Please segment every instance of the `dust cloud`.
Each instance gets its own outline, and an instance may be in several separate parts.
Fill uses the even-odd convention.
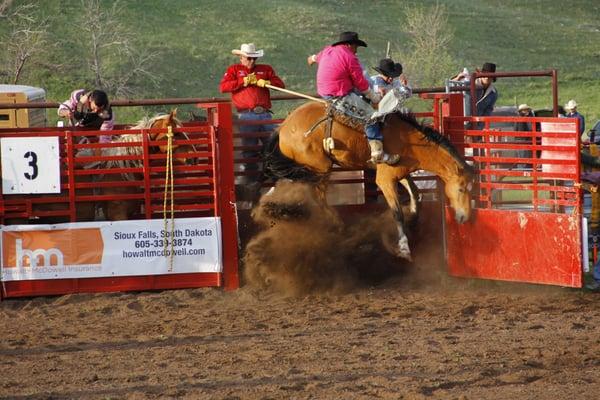
[[[253,220],[263,229],[248,242],[243,258],[245,280],[247,284],[261,288],[269,288],[286,295],[294,296],[322,291],[344,292],[358,285],[371,284],[392,274],[401,273],[403,262],[390,255],[381,245],[396,234],[395,223],[390,212],[358,216],[344,223],[333,209],[323,207],[316,197],[314,190],[307,184],[287,182],[279,182],[272,193],[263,196],[252,214]]]

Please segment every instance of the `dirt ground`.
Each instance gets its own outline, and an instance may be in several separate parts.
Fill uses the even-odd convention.
[[[258,292],[247,287],[228,293],[214,288],[144,293],[81,295],[4,301],[0,306],[0,320],[4,329],[0,341],[0,399],[164,399],[168,398],[253,399],[420,399],[427,398],[462,399],[595,399],[600,391],[600,297],[594,294],[556,288],[543,288],[526,285],[488,284],[449,280],[446,285],[414,281],[404,276],[397,276],[376,287],[363,287],[342,295],[310,295],[292,298]]]
[[[6,300],[0,304],[0,399],[447,399],[598,399],[600,388],[600,295],[584,291],[532,285],[463,280],[447,277],[440,264],[434,265],[431,248],[415,248],[415,263],[378,266],[390,263],[374,249],[351,242],[318,246],[313,236],[308,248],[299,246],[289,265],[294,267],[311,253],[312,273],[322,277],[301,285],[290,284],[307,276],[285,273],[286,279],[269,278],[267,287],[247,284],[232,293],[212,288],[135,293],[89,294]],[[265,252],[281,246],[271,243],[282,234],[276,230],[274,235],[258,235],[248,248]],[[310,249],[332,251],[332,246],[341,251],[340,260],[320,263]],[[247,253],[245,260],[249,263],[281,258],[279,253],[263,258]],[[264,265],[250,279],[268,276]],[[343,276],[351,276],[342,287],[332,284]],[[354,253],[343,249],[346,245],[354,246]],[[331,270],[324,269],[332,263],[337,266]],[[351,268],[355,263],[363,269]]]

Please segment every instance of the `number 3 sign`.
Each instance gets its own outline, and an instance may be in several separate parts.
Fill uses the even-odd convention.
[[[60,193],[60,171],[59,142],[58,137],[36,137],[8,138],[0,138],[2,178],[2,193],[4,194]]]

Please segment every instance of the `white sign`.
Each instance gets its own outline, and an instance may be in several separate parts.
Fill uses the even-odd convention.
[[[23,137],[15,138],[5,137],[0,139],[2,178],[2,189],[4,194],[60,193],[60,170],[59,141],[58,137]]]
[[[156,275],[177,273],[222,272],[221,241],[221,229],[219,217],[177,219],[164,230],[164,220],[144,220],[109,222],[86,222],[51,225],[20,225],[2,226],[1,281],[27,280]]]

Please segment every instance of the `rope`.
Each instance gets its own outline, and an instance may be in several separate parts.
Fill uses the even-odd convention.
[[[173,180],[174,182],[173,163],[173,135],[172,127],[168,125],[167,140],[167,149],[165,181],[165,186],[163,206],[164,232],[168,232],[167,201],[170,193],[171,230],[164,243],[165,257],[169,248],[169,241],[170,243],[169,265],[168,272],[173,272],[174,256],[174,187]]]
[[[322,103],[326,104],[328,103],[326,100],[301,93],[271,85],[266,83],[265,87],[270,89],[279,91],[293,95],[311,100]]]

